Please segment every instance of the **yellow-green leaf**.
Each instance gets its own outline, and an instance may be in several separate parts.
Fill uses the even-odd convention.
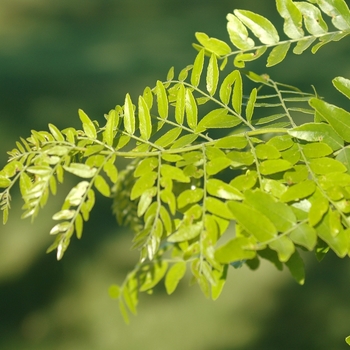
[[[183,260],[179,262],[175,263],[168,271],[165,278],[165,285],[167,293],[168,295],[172,294],[175,290],[178,284],[185,274],[186,272],[186,264]]]

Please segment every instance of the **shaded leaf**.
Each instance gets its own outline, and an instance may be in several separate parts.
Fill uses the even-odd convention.
[[[297,250],[291,255],[291,256],[287,262],[285,262],[285,263],[295,280],[301,285],[303,285],[305,280],[305,270],[303,261],[300,256],[300,255]]]

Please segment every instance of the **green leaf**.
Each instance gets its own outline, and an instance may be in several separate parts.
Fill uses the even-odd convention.
[[[262,16],[254,13],[250,11],[242,10],[234,10],[234,14],[242,21],[244,25],[246,25],[263,44],[272,45],[279,43],[279,37],[276,29],[272,23],[269,20]]]
[[[218,199],[211,197],[207,196],[204,204],[206,209],[206,210],[213,214],[218,216],[229,220],[234,219],[234,217],[231,211],[227,206],[227,204]]]
[[[159,116],[163,119],[167,119],[168,115],[168,99],[166,90],[162,82],[158,80],[156,84],[156,88],[157,102],[158,112]]]
[[[277,159],[281,157],[281,153],[272,145],[270,144],[264,143],[262,144],[258,144],[255,149],[256,154],[257,158],[262,159]]]
[[[150,87],[146,86],[144,90],[142,95],[144,99],[147,104],[148,108],[151,109],[153,105],[153,93]]]
[[[131,190],[130,199],[133,200],[141,196],[143,192],[144,192],[149,189],[153,186],[158,176],[159,175],[155,172],[148,172],[137,179]]]
[[[302,125],[289,130],[288,129],[288,133],[292,136],[304,140],[314,142],[323,142],[329,145],[334,151],[339,149],[344,146],[344,142],[342,138],[338,135],[330,125],[323,123],[306,123]]]
[[[178,181],[178,182],[182,182],[186,183],[190,182],[190,178],[185,175],[182,169],[166,164],[162,164],[161,169],[161,175],[165,178],[166,178]]]
[[[297,201],[304,198],[309,196],[310,195],[315,191],[316,187],[315,182],[310,180],[306,180],[304,181],[289,187],[286,192],[283,193],[281,197],[281,201],[284,202]]]
[[[135,117],[134,106],[133,106],[131,98],[129,94],[127,94],[125,98],[124,109],[124,127],[127,133],[133,135],[135,131]]]
[[[315,191],[314,195],[310,198],[312,200],[310,209],[308,213],[309,225],[314,226],[320,222],[323,217],[328,211],[329,207],[329,203],[327,199],[321,194],[320,195],[319,191]]]
[[[207,192],[212,196],[218,197],[223,199],[234,200],[240,200],[244,198],[241,192],[234,187],[218,179],[210,178],[212,179],[207,180],[206,186],[207,188]]]
[[[158,158],[154,157],[150,157],[144,159],[139,162],[134,172],[134,176],[137,177],[139,177],[147,173],[151,172],[156,168],[157,168],[159,163]]]
[[[324,12],[332,18],[332,22],[335,27],[341,30],[350,30],[350,12],[348,6],[344,0],[331,0],[333,1],[325,0],[316,0],[317,4],[319,5],[323,12]]]
[[[305,223],[302,223],[297,225],[290,234],[289,236],[292,241],[296,244],[300,245],[311,251],[314,249],[317,242],[317,234],[314,228]]]
[[[109,178],[112,182],[112,183],[116,183],[116,182],[118,178],[118,170],[114,164],[114,160],[112,159],[108,161],[103,165],[103,169]]]
[[[216,285],[213,285],[212,288],[211,293],[212,291],[212,300],[216,300],[220,295],[226,282],[227,276],[228,265],[224,265],[223,270],[224,271],[215,270],[214,269],[212,273],[216,281]]]
[[[150,111],[146,102],[142,96],[139,96],[138,105],[139,128],[140,130],[141,138],[145,140],[149,140],[152,130],[151,118]]]
[[[221,128],[233,128],[241,123],[241,119],[235,116],[228,114],[227,110],[223,108],[218,108],[220,109],[215,109],[211,111],[202,118],[196,127],[195,132],[203,132],[207,129],[214,128],[214,129]]]
[[[332,187],[337,186],[345,187],[350,186],[350,175],[346,173],[328,173],[330,174],[323,175],[320,179],[320,183],[322,188],[326,190]]]
[[[186,264],[183,260],[179,262],[175,263],[168,271],[165,278],[165,284],[166,290],[168,295],[172,294],[175,290],[177,286],[180,281],[184,276],[186,272]]]
[[[94,181],[94,184],[97,190],[103,195],[107,197],[111,196],[110,195],[110,188],[106,181],[101,175],[97,175]]]
[[[176,127],[168,131],[160,137],[154,143],[159,146],[165,148],[174,142],[180,135],[182,131],[182,128],[178,127]]]
[[[232,85],[236,82],[238,85],[239,83],[238,81],[240,77],[241,78],[240,74],[238,70],[234,70],[234,71],[227,75],[223,81],[220,87],[219,95],[222,102],[226,105],[229,103],[232,91]],[[241,85],[242,83],[240,78],[240,80]],[[242,90],[242,85],[241,88]]]
[[[184,190],[186,191],[181,192],[177,199],[178,207],[180,209],[188,205],[189,204],[198,203],[203,197],[203,189],[199,188],[195,188],[197,189]]]
[[[333,128],[345,141],[350,142],[350,113],[341,108],[331,104],[329,104],[321,100],[316,98],[312,98],[309,102],[310,106],[314,108]]]
[[[332,148],[325,143],[321,142],[316,142],[318,143],[308,143],[304,145],[302,145],[302,149],[305,157],[310,158],[319,158],[332,154],[333,152]]]
[[[168,238],[168,242],[178,242],[187,241],[197,237],[202,231],[203,230],[203,226],[202,222],[200,222],[190,225],[183,225],[173,234]]]
[[[76,212],[75,210],[69,210],[65,209],[67,210],[62,210],[54,214],[52,218],[54,220],[69,220],[73,218]]]
[[[350,150],[349,148],[345,148],[341,150],[336,157],[336,161],[337,160],[343,164],[347,169],[347,172],[350,173]]]
[[[247,103],[246,110],[246,118],[248,122],[251,122],[253,114],[256,101],[257,95],[257,89],[255,88],[253,88],[251,92]]]
[[[0,175],[0,188],[6,188],[11,185],[12,181],[11,183],[11,180],[4,176]]]
[[[115,285],[111,285],[108,290],[108,293],[111,299],[119,299],[121,293],[120,288],[118,285],[114,284]]]
[[[96,139],[97,133],[96,134],[96,129],[93,123],[87,115],[83,110],[79,109],[78,111],[79,117],[83,125],[83,128],[86,135],[91,138]]]
[[[89,166],[85,164],[77,163],[72,163],[68,166],[63,166],[64,170],[82,178],[90,178],[94,176],[96,174],[97,170],[96,168],[92,168]]]
[[[210,58],[207,70],[206,81],[206,86],[207,90],[212,97],[215,93],[218,85],[219,75],[219,69],[217,61],[217,58],[215,54],[212,54]]]
[[[337,215],[337,213],[329,211],[323,218],[322,220],[315,228],[319,237],[328,244],[331,249],[341,258],[345,257],[348,253],[349,249],[349,232],[342,230],[342,226],[340,222],[339,216],[337,216],[337,220],[332,221],[332,216]]]
[[[346,172],[347,168],[340,162],[334,159],[325,157],[323,158],[311,159],[309,162],[310,167],[313,172],[317,174],[326,174],[336,172]]]
[[[48,123],[49,129],[51,133],[57,141],[65,141],[65,139],[64,137],[58,128],[54,125],[49,123],[49,125]]]
[[[277,230],[274,224],[263,214],[259,211],[254,208],[242,203],[230,201],[227,205],[233,214],[235,219],[243,229],[255,237],[258,241],[263,242],[267,241],[273,238],[277,235]]]
[[[250,38],[249,37],[247,29],[243,24],[237,17],[232,14],[228,14],[227,17],[226,17],[228,21],[227,26],[227,30],[231,41],[233,45],[242,50],[248,50],[254,47],[255,45],[254,41]]]
[[[311,46],[311,45],[316,39],[315,37],[308,37],[304,39],[297,42],[297,43],[293,50],[293,53],[296,54],[300,55],[301,54],[307,49]]]
[[[284,203],[278,201],[271,195],[260,190],[247,190],[244,195],[245,195],[245,199],[244,203],[257,210],[266,216],[275,226],[278,231],[283,232],[288,230],[293,227],[296,223],[296,218],[292,210],[289,206]]]
[[[305,280],[305,270],[303,261],[300,256],[297,250],[296,250],[285,264],[296,281],[301,285],[303,285]]]
[[[204,56],[205,50],[203,49],[201,50],[200,50],[195,59],[191,76],[191,85],[197,87],[199,84],[202,72],[204,63]]]
[[[197,125],[198,115],[198,111],[196,102],[194,97],[190,89],[186,88],[185,97],[185,108],[188,126],[193,130],[195,129]]]
[[[71,206],[75,206],[79,205],[82,201],[83,197],[85,194],[89,186],[89,182],[85,181],[82,181],[79,183],[71,189],[67,196],[65,200],[65,202],[67,201]]]
[[[148,209],[151,204],[153,200],[153,198],[157,193],[157,189],[156,187],[152,187],[152,188],[146,190],[141,194],[140,199],[138,203],[137,212],[137,216],[139,217],[145,214],[146,210]]]
[[[57,224],[51,229],[50,234],[51,235],[55,235],[59,233],[63,233],[67,231],[71,226],[72,225],[70,221],[65,221],[58,224]]]
[[[332,82],[333,84],[336,89],[348,98],[350,99],[350,80],[342,77],[337,77],[332,80]]]
[[[177,94],[175,109],[175,118],[177,123],[181,125],[183,124],[185,112],[185,88],[183,84],[180,84],[179,87]]]
[[[113,145],[114,137],[114,130],[117,126],[118,123],[117,120],[118,117],[115,111],[116,110],[111,110],[107,117],[107,121],[106,124],[105,129],[103,132],[103,140],[108,146],[112,146]]]
[[[195,32],[195,36],[199,43],[208,51],[218,56],[223,56],[228,54],[232,51],[228,44],[218,39],[214,38],[209,38],[207,34],[199,32]]]
[[[82,237],[83,227],[83,220],[81,214],[78,213],[75,219],[75,229],[77,238],[80,239]]]
[[[289,38],[294,39],[299,39],[303,37],[304,33],[302,27],[302,16],[298,8],[292,0],[277,0],[276,3],[277,9],[279,13],[284,20],[284,24],[283,28],[285,33]]]
[[[295,247],[292,241],[287,236],[283,236],[281,235],[270,243],[269,242],[269,247],[277,252],[279,260],[282,262],[287,262],[291,256],[295,251]]]
[[[131,323],[130,322],[128,314],[124,304],[122,300],[120,298],[119,303],[119,309],[123,317],[124,322],[127,324]]]
[[[224,264],[228,264],[237,261],[254,258],[256,255],[255,249],[255,245],[251,238],[243,237],[239,237],[230,240],[223,245],[216,249],[215,254],[215,259],[220,263]]]
[[[350,345],[350,336],[349,336],[345,338],[346,343],[349,345]]]
[[[214,175],[225,169],[230,166],[232,162],[228,157],[224,156],[223,157],[219,157],[214,159],[210,161],[206,164],[206,171],[208,175]]]
[[[267,62],[267,67],[271,67],[278,64],[284,60],[287,54],[290,47],[290,43],[288,42],[285,43],[274,47],[268,57]]]
[[[265,175],[269,175],[284,171],[289,169],[293,166],[289,161],[282,159],[278,159],[276,160],[269,160],[263,161],[260,165],[260,170],[261,174]]]
[[[247,139],[245,137],[241,136],[231,135],[232,136],[228,136],[220,138],[215,144],[215,146],[219,148],[230,149],[234,148],[235,149],[242,149],[246,147],[248,143]]]
[[[188,134],[183,136],[178,139],[172,144],[170,148],[173,149],[183,148],[184,147],[192,144],[198,137],[198,135],[192,134]]]
[[[308,32],[313,35],[319,35],[327,33],[328,29],[327,25],[323,19],[320,10],[315,6],[309,3],[305,2],[295,2],[295,4],[303,15],[304,21],[305,26]]]

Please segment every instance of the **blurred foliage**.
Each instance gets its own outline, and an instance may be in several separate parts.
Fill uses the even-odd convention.
[[[117,308],[107,295],[107,289],[112,280],[119,281],[138,258],[128,250],[129,233],[117,231],[114,220],[109,218],[110,204],[106,199],[93,213],[83,240],[77,244],[73,243],[64,260],[57,264],[54,255],[45,256],[44,251],[49,239],[46,234],[49,225],[48,219],[57,208],[47,207],[35,226],[14,220],[20,210],[16,206],[8,227],[0,232],[0,349],[97,349],[164,349],[273,349],[283,342],[283,349],[344,349],[343,338],[349,333],[348,318],[350,305],[346,303],[349,287],[345,277],[349,274],[348,262],[336,259],[330,254],[320,265],[308,260],[306,284],[302,289],[267,265],[258,273],[251,274],[247,269],[231,270],[232,277],[221,298],[214,303],[206,301],[195,287],[184,295],[182,286],[165,304],[163,289],[155,290],[155,296],[146,296],[142,302],[138,316],[128,328],[120,320]],[[30,128],[44,129],[50,121],[61,128],[79,122],[75,112],[82,106],[94,120],[122,100],[126,90],[136,95],[144,85],[151,84],[166,72],[169,66],[182,67],[192,61],[195,54],[189,47],[195,31],[204,31],[213,36],[226,39],[222,18],[234,8],[251,9],[272,19],[276,11],[272,1],[235,1],[193,0],[189,1],[135,0],[66,0],[54,3],[41,0],[2,0],[0,7],[0,108],[1,116],[0,141],[2,150],[10,149],[18,135],[27,136]],[[350,76],[349,45],[341,42],[332,45],[332,52],[322,51],[317,56],[291,57],[285,65],[296,67],[292,71],[277,67],[269,69],[269,75],[303,88],[309,83],[308,77],[318,72],[315,84],[319,93],[335,103],[344,103],[345,99],[337,101],[329,80],[337,75]],[[253,69],[263,73],[267,70],[257,64]],[[1,165],[5,163],[5,152],[0,152]],[[332,72],[327,71],[331,62],[333,67]]]

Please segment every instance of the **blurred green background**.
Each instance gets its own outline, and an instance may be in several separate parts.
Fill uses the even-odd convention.
[[[350,267],[348,259],[339,260],[331,252],[320,264],[312,257],[306,258],[307,278],[305,286],[299,287],[286,272],[279,272],[266,262],[256,273],[244,268],[230,271],[230,277],[221,298],[215,302],[206,300],[197,287],[189,288],[185,280],[172,297],[167,297],[163,288],[157,288],[152,296],[142,295],[138,314],[128,327],[123,323],[116,302],[109,299],[107,291],[110,284],[119,283],[137,260],[137,254],[129,250],[132,234],[123,228],[118,228],[111,214],[109,201],[100,197],[80,243],[74,239],[62,262],[56,262],[54,254],[45,255],[45,249],[50,243],[51,214],[61,206],[64,193],[45,208],[34,224],[19,219],[21,206],[18,194],[13,194],[13,207],[8,225],[1,228],[0,239],[0,350],[60,350],[159,349],[206,350],[283,349],[334,350],[347,349],[344,339],[350,332]],[[92,119],[102,120],[105,112],[124,101],[125,92],[137,97],[147,85],[153,86],[157,79],[163,79],[171,65],[179,70],[193,61],[195,52],[191,47],[196,30],[227,40],[225,15],[236,7],[253,10],[270,18],[281,29],[282,22],[276,15],[274,1],[270,0],[63,0],[0,0],[0,166],[6,163],[6,151],[12,148],[19,136],[27,137],[31,129],[46,129],[49,122],[61,128],[79,125],[77,110],[82,107]],[[334,91],[330,80],[338,74],[350,78],[349,38],[321,49],[317,55],[290,56],[279,66],[268,69],[261,63],[249,65],[249,69],[268,74],[273,78],[310,91],[311,83],[331,102],[346,105],[347,101]]]

